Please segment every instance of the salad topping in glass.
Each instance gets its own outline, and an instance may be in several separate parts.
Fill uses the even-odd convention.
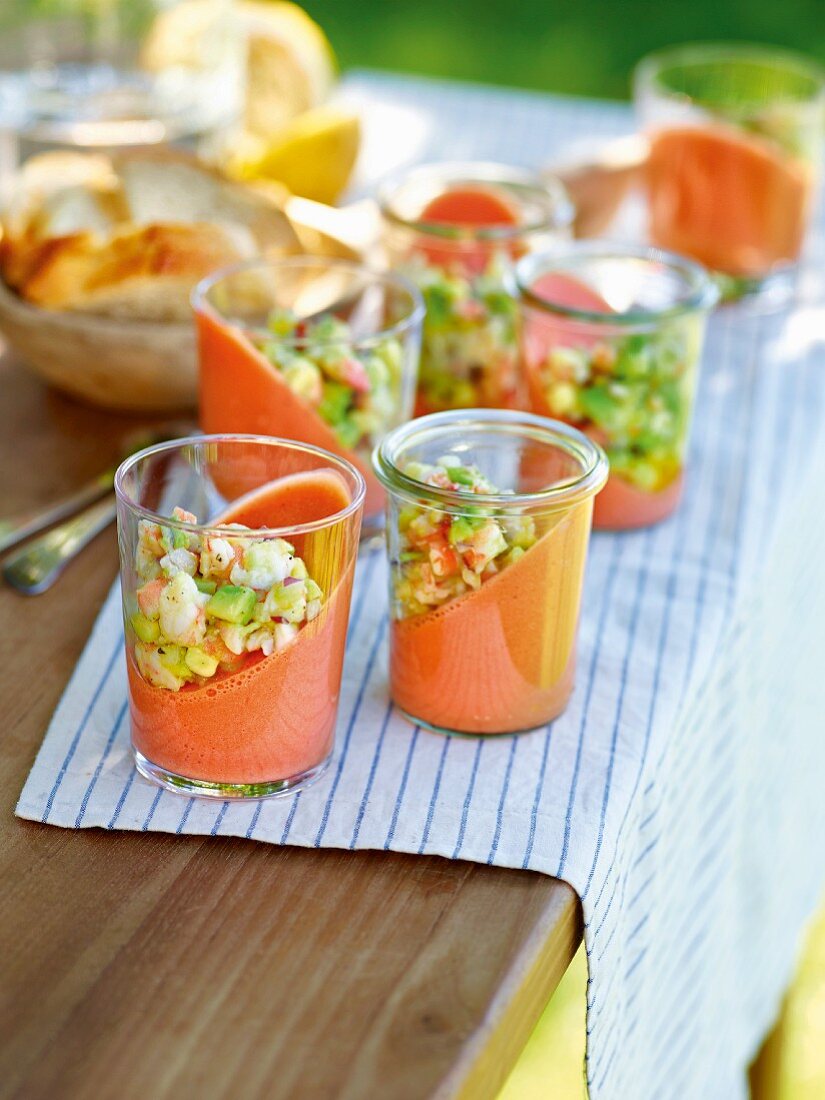
[[[400,509],[398,517],[399,545],[398,560],[395,570],[395,618],[399,619],[426,612],[470,591],[478,589],[483,583],[520,558],[536,541],[535,523],[530,516],[493,517],[481,506],[472,506],[473,494],[496,494],[500,491],[474,466],[464,466],[455,455],[446,455],[433,465],[411,462],[404,467],[404,475],[424,484],[468,495],[468,503],[460,516],[410,504]]]
[[[348,323],[332,315],[302,321],[290,310],[275,310],[268,317],[268,328],[272,337],[257,336],[256,346],[280,373],[292,392],[312,408],[332,428],[342,447],[352,450],[369,443],[394,418],[403,364],[403,351],[400,341],[393,337],[378,339],[368,346],[357,344]]]
[[[200,686],[218,674],[238,672],[246,662],[268,656],[292,643],[302,627],[317,617],[325,596],[290,543],[282,539],[256,539],[254,530],[238,523],[225,525],[239,533],[226,537],[202,536],[141,519],[135,561],[140,584],[136,592],[137,607],[128,619],[135,636],[133,652],[136,665],[146,682],[176,693],[188,685]],[[191,524],[198,522],[193,514],[175,507],[172,518]]]

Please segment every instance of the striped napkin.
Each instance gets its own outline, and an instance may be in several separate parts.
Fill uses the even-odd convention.
[[[825,439],[825,305],[820,298],[770,317],[728,307],[712,321],[700,388],[686,499],[674,519],[642,533],[594,536],[587,573],[576,692],[566,715],[536,734],[483,740],[445,739],[411,726],[392,709],[386,690],[386,568],[381,551],[362,556],[356,577],[335,757],[324,779],[294,798],[244,804],[195,800],[159,790],[138,777],[131,766],[118,594],[111,593],[57,711],[17,807],[18,815],[62,826],[245,836],[268,843],[426,853],[542,872],[570,881],[583,900],[589,968],[587,1074],[592,1097],[745,1097],[745,1069],[789,980],[801,931],[825,880],[825,738],[823,734],[825,624]],[[420,156],[486,155],[527,163],[552,153],[552,135],[617,132],[630,126],[620,107],[382,77],[361,77],[349,83],[348,96],[420,121]]]

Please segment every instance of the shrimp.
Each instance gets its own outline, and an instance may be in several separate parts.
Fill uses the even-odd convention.
[[[199,591],[193,579],[187,574],[182,572],[175,575],[160,594],[159,605],[160,628],[163,636],[170,641],[181,645],[196,646],[204,639],[206,628],[206,617],[204,608],[209,599],[208,595]]]
[[[260,627],[248,636],[246,640],[245,648],[247,652],[252,652],[260,650],[265,656],[270,656],[274,650],[275,644],[275,638],[272,630],[265,627]]]
[[[137,642],[135,646],[135,658],[138,669],[145,680],[154,686],[168,689],[177,692],[184,686],[186,680],[176,675],[163,663],[159,646],[141,642]]]
[[[204,541],[200,564],[201,572],[204,577],[214,576],[220,578],[225,578],[236,561],[236,554],[235,549],[229,541],[223,538],[207,536]]]
[[[159,560],[166,552],[162,539],[162,531],[159,525],[142,519],[138,525],[138,540],[135,558],[136,569],[140,578],[146,580],[153,580],[161,575]]]
[[[159,564],[164,573],[168,577],[173,577],[182,572],[192,576],[197,572],[199,561],[198,556],[186,548],[178,548],[172,550],[161,558]]]
[[[237,563],[231,568],[230,578],[233,585],[244,585],[257,590],[267,590],[290,575],[293,558],[291,545],[281,539],[255,541],[243,551],[242,564]]]
[[[160,613],[160,597],[167,583],[164,579],[154,579],[149,581],[137,590],[136,596],[140,612],[150,620],[158,620]]]

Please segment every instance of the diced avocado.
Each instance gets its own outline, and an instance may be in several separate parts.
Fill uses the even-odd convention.
[[[343,447],[347,449],[353,449],[362,437],[362,431],[356,422],[352,420],[342,420],[334,425],[335,434]]]
[[[470,487],[474,486],[475,480],[472,471],[465,467],[459,466],[447,468],[446,473],[452,482]]]
[[[445,283],[431,285],[423,288],[423,292],[426,306],[426,323],[428,327],[434,328],[444,324],[451,319],[453,303],[456,297],[449,284]]]
[[[579,399],[581,408],[585,416],[598,426],[608,429],[618,427],[621,416],[621,406],[619,401],[605,388],[601,386],[591,386],[581,391]]]
[[[512,298],[505,289],[491,289],[484,293],[484,303],[489,311],[492,313],[508,316],[515,311],[515,304]]]
[[[306,566],[302,559],[296,558],[291,565],[290,576],[297,579],[306,579],[308,575]]]
[[[206,606],[206,614],[229,623],[244,625],[248,624],[252,618],[257,600],[255,590],[245,586],[223,585],[212,596]]]
[[[158,648],[158,655],[161,665],[176,677],[184,680],[191,679],[192,672],[185,661],[186,647],[170,644],[166,644]]]
[[[521,546],[513,546],[507,554],[504,555],[501,561],[502,566],[508,566],[513,564],[521,558],[527,552]]]
[[[272,311],[267,320],[267,326],[274,335],[281,337],[291,336],[295,329],[297,322],[296,316],[291,310],[285,309],[281,309]]]
[[[144,643],[151,643],[157,640],[160,634],[159,623],[148,618],[139,612],[132,614],[130,621],[133,629],[137,637]]]
[[[318,407],[318,411],[322,418],[328,423],[335,425],[345,417],[352,400],[352,388],[341,383],[326,380],[323,384],[323,397]]]
[[[218,666],[218,660],[196,647],[190,647],[187,651],[185,657],[185,662],[189,669],[198,675],[205,677],[210,677],[214,675]]]
[[[390,369],[384,359],[377,354],[373,353],[366,359],[365,368],[372,388],[375,389],[388,385],[391,380]]]
[[[401,343],[395,339],[390,339],[384,341],[376,347],[375,354],[381,358],[388,369],[391,377],[395,378],[399,376],[403,365],[403,352]]]
[[[348,324],[333,314],[329,313],[316,320],[312,326],[312,336],[323,343],[328,343],[336,339],[343,341],[347,340],[349,336]]]
[[[575,415],[579,390],[573,383],[564,381],[554,381],[547,389],[546,398],[549,409],[554,416],[562,417]]]
[[[209,594],[211,595],[215,593],[217,588],[217,582],[213,580],[197,577],[195,577],[194,579],[197,587],[200,592]]]
[[[322,375],[318,367],[311,361],[304,356],[294,358],[290,364],[283,369],[283,377],[289,387],[296,395],[313,404],[317,403],[322,393]]]
[[[641,460],[636,460],[628,466],[626,475],[633,483],[635,486],[644,491],[652,492],[657,489],[660,481],[659,473],[655,466]]]
[[[468,517],[456,516],[451,519],[449,534],[449,542],[454,545],[458,543],[469,542],[472,538],[474,531],[474,525]]]
[[[308,600],[321,599],[323,595],[323,593],[321,589],[315,581],[310,578],[306,580],[306,595]]]
[[[295,351],[290,347],[284,344],[279,340],[265,341],[261,348],[263,354],[272,364],[282,370],[288,367],[296,357]]]
[[[423,551],[411,550],[402,551],[399,558],[400,562],[405,563],[415,561],[423,561],[427,556]]]
[[[418,509],[414,506],[409,505],[402,507],[399,511],[397,521],[399,530],[402,534],[406,531],[410,523],[418,516]],[[411,477],[415,477],[414,473],[410,473],[410,469],[408,466],[405,472]]]
[[[630,379],[637,379],[646,377],[654,366],[649,337],[641,334],[629,337],[620,351],[614,368],[617,376]]]
[[[515,549],[525,550],[530,548],[536,542],[535,526],[533,520],[529,517],[522,517],[512,523],[508,532],[509,539],[511,546]]]

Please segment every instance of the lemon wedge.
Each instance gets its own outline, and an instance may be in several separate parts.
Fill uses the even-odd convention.
[[[286,186],[292,194],[332,205],[348,185],[357,158],[360,142],[360,125],[358,117],[350,111],[331,105],[325,105],[305,112],[292,120],[269,140],[249,132],[235,135],[223,150],[220,167],[229,175],[240,180],[275,180]]]
[[[236,0],[227,14],[226,6],[213,0],[182,0],[158,14],[150,29],[141,54],[141,64],[151,71],[180,67],[192,70],[206,70],[217,63],[217,51],[234,36],[239,36],[246,51],[246,81],[243,123],[245,130],[267,138],[294,117],[325,102],[336,79],[337,67],[333,50],[323,31],[298,5],[287,0]],[[218,17],[222,13],[231,20],[231,27]]]
[[[336,79],[337,69],[334,53],[323,31],[298,5],[285,0],[237,0],[235,7],[248,41],[248,59],[245,125],[247,130],[264,137],[271,135],[292,118],[323,103],[328,97]]]

